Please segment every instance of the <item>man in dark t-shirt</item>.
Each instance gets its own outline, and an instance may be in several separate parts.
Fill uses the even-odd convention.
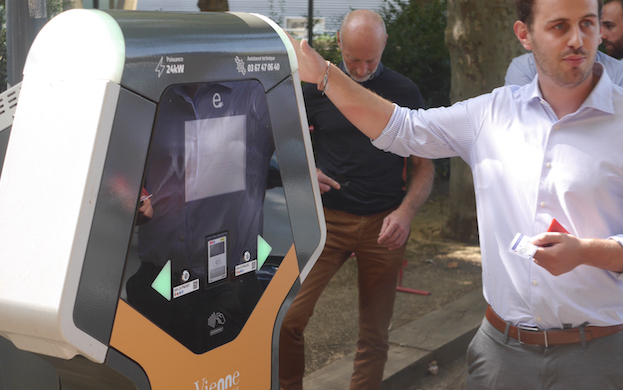
[[[402,264],[412,218],[429,195],[434,174],[432,161],[410,156],[410,180],[405,194],[405,159],[378,149],[344,117],[323,93],[327,85],[306,84],[303,89],[309,123],[312,128],[317,170],[327,226],[327,240],[322,254],[302,285],[284,320],[280,338],[280,383],[283,390],[301,389],[304,370],[304,340],[303,333],[318,298],[335,273],[354,252],[358,266],[359,306],[359,336],[351,385],[351,389],[380,389],[388,348],[388,330],[393,310],[398,272]],[[347,15],[338,34],[338,43],[342,51],[343,61],[339,66],[355,80],[376,93],[400,105],[416,109],[424,105],[418,87],[409,79],[382,65],[380,61],[387,37],[383,20],[378,14],[367,10],[356,10]]]

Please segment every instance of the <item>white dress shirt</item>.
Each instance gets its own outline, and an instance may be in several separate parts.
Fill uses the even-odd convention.
[[[577,111],[559,119],[541,94],[537,78],[524,87],[510,86],[497,89],[491,93],[461,102],[447,108],[414,111],[397,107],[382,135],[372,142],[377,147],[403,156],[414,155],[430,158],[459,156],[468,163],[473,172],[482,258],[484,296],[495,312],[511,323],[548,329],[561,328],[567,323],[576,328],[586,321],[591,325],[605,326],[623,323],[623,278],[619,274],[583,264],[563,275],[555,276],[533,262],[507,252],[507,247],[517,232],[532,237],[547,230],[554,217],[572,234],[580,238],[612,238],[623,244],[623,118],[623,88],[613,84],[601,65],[596,63],[593,72],[601,78],[593,91]]]

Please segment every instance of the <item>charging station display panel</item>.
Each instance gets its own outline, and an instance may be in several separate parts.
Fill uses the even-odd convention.
[[[175,85],[165,89],[158,108],[145,171],[143,198],[151,203],[151,210],[138,209],[137,251],[140,264],[137,271],[126,277],[126,301],[144,316],[194,353],[201,354],[233,340],[238,335],[268,285],[260,270],[276,266],[265,261],[270,257],[271,245],[263,236],[265,198],[274,170],[270,166],[275,150],[265,91],[257,80],[244,81]]]

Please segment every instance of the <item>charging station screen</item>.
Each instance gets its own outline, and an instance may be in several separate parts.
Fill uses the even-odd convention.
[[[187,202],[204,198],[246,190],[246,126],[247,120],[246,115],[235,115],[231,116],[186,121],[185,126],[185,190]]]
[[[257,80],[169,86],[163,94],[159,103],[144,176],[143,197],[151,210],[139,209],[141,223],[133,240],[136,259],[127,261],[123,298],[134,308],[194,353],[204,353],[234,339],[245,324],[279,264],[270,260],[277,258],[275,236],[290,238],[287,247],[291,247],[291,233],[276,159],[271,123],[264,89]],[[269,225],[283,233],[266,238],[263,228]]]

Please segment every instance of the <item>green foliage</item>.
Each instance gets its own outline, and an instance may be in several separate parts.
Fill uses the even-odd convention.
[[[72,2],[67,0],[46,0],[47,16],[48,20],[52,20],[51,19],[65,10],[72,8]]]
[[[337,43],[337,35],[314,35],[313,41],[314,49],[325,59],[330,61],[335,64],[338,64],[342,58],[341,51]]]
[[[413,80],[419,87],[427,107],[433,107],[449,105],[450,81],[451,77],[449,54],[444,41],[444,32],[446,25],[446,0],[395,0],[391,2],[386,0],[380,13],[385,21],[389,36],[388,43],[383,56],[383,63],[389,67]]]
[[[267,16],[277,24],[282,26],[284,22],[285,4],[285,0],[268,0],[269,7],[269,11]]]

